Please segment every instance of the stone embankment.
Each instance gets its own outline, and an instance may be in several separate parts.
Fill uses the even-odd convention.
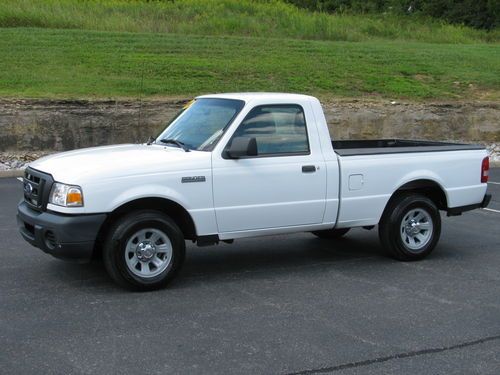
[[[129,101],[100,100],[96,101],[74,100],[25,100],[3,99],[0,103],[0,170],[21,168],[27,163],[45,154],[78,148],[118,143],[144,142],[152,135],[157,135],[181,108],[186,99],[169,100]],[[347,100],[323,101],[325,112],[332,136],[338,139],[402,138],[458,141],[483,144],[488,147],[493,161],[500,162],[500,103],[487,102],[414,103],[374,100]]]

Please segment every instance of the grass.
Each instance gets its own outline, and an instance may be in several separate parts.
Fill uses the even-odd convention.
[[[111,0],[1,0],[0,5],[0,97],[92,98],[189,96],[209,92],[242,91],[284,91],[309,93],[323,97],[346,97],[369,96],[416,99],[500,99],[500,30],[486,32],[426,19],[387,14],[375,15],[332,15],[308,12],[278,0],[179,0],[175,1]]]
[[[466,99],[482,98],[496,100],[500,98],[500,46],[496,44],[442,44],[377,40],[358,42],[307,41],[290,39],[224,36],[205,36],[153,33],[113,32],[32,28],[0,28],[0,96],[15,97],[84,98],[187,96],[211,92],[242,91],[284,91],[308,93],[324,97],[380,96],[390,98],[426,99],[433,98]]]
[[[461,43],[494,42],[500,41],[500,30],[494,30],[490,32],[477,30],[467,27],[450,25],[436,20],[394,14],[360,15],[313,13],[276,0],[180,0],[174,1],[110,0],[3,0],[0,3],[0,27],[32,27],[66,29],[84,29],[101,31],[171,33],[180,34],[245,36],[344,41],[394,40],[433,43]]]

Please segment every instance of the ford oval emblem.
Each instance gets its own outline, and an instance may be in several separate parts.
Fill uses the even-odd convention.
[[[31,195],[33,191],[33,186],[29,183],[25,183],[24,186],[24,191],[27,195]]]

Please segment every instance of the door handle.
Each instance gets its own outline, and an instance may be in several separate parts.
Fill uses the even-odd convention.
[[[316,167],[313,165],[304,165],[306,166],[302,166],[302,172],[305,173],[312,173],[316,171]]]

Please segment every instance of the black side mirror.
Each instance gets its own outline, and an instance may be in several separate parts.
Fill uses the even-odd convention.
[[[253,138],[247,137],[236,137],[232,139],[230,147],[226,151],[226,157],[232,159],[236,159],[247,156],[258,156],[256,139],[252,137]]]

